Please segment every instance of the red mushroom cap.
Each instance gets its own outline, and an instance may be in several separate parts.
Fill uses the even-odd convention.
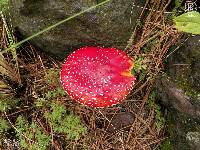
[[[90,47],[82,47],[68,56],[62,66],[61,73],[61,82],[65,90],[71,98],[77,101],[82,104],[89,106],[96,107],[108,107],[119,103],[123,101],[128,94],[132,89],[134,84],[135,78],[131,73],[131,69],[133,68],[133,64],[132,60],[126,53],[115,48]]]

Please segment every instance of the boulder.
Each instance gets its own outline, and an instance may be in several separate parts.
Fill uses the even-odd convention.
[[[74,50],[82,46],[88,45],[89,46],[97,46],[116,47],[119,49],[124,49],[136,23],[137,18],[142,10],[142,9],[137,7],[133,7],[133,5],[137,5],[144,6],[144,0],[137,0],[137,2],[133,3],[133,0],[111,0],[110,2],[89,12],[87,12],[62,24],[55,28],[38,36],[31,40],[31,43],[43,50],[64,57],[66,53],[70,53]],[[11,0],[10,13],[12,26],[24,36],[24,38],[30,36],[47,27],[56,23],[77,13],[103,1],[101,0],[34,0]]]
[[[165,75],[163,75],[157,80],[156,85],[159,97],[161,102],[168,111],[168,115],[167,120],[170,132],[170,137],[172,141],[174,149],[179,150],[199,150],[200,146],[200,85],[200,36],[191,36],[188,40],[184,42],[183,46],[182,46],[169,57],[168,62],[168,66]]]

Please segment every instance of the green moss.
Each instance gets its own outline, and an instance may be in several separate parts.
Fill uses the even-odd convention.
[[[200,131],[199,123],[198,119],[193,119],[189,117],[185,114],[171,110],[169,112],[168,110],[168,115],[166,117],[166,125],[167,123],[166,129],[166,133],[165,133],[167,137],[161,144],[159,148],[159,150],[170,150],[177,149],[178,146],[178,149],[185,150],[191,149],[191,148],[187,141],[186,142],[187,138],[189,132],[196,132]]]
[[[9,128],[10,130],[10,126],[7,120],[3,119],[0,119],[0,134],[1,134],[8,131]]]
[[[9,0],[0,0],[0,11],[4,12],[8,10],[9,2]]]
[[[166,128],[166,134],[167,136],[166,140],[163,141],[159,147],[158,150],[173,150],[173,139],[175,131],[175,127],[173,117],[172,117],[173,115],[172,114],[168,114],[168,115],[165,119],[161,110],[161,108],[157,102],[156,95],[157,95],[155,90],[151,92],[151,95],[150,95],[147,103],[150,108],[154,108],[155,112],[155,114],[156,126],[157,130],[161,130],[165,125],[167,125]]]
[[[186,95],[193,98],[197,98],[199,93],[193,89],[192,85],[186,80],[184,79],[182,79],[178,81],[178,86],[182,89],[184,90]]]
[[[183,59],[185,64],[188,64],[184,66],[180,66],[176,72],[175,78],[176,80],[176,82],[178,86],[179,87],[184,91],[186,95],[192,98],[197,99],[197,98],[200,93],[195,90],[192,84],[190,77],[192,77],[192,71],[196,68],[192,68],[192,64],[196,59],[197,58],[200,56],[198,52],[197,53],[193,52],[188,58],[187,54],[184,58],[181,59]]]
[[[47,74],[46,74],[45,78],[48,84],[52,84],[57,83],[58,84],[59,83],[59,79],[60,69],[52,68],[51,68],[47,70]]]
[[[192,98],[197,99],[199,92],[196,91],[193,87],[192,83],[190,81],[189,77],[191,77],[192,72],[191,74],[192,69],[191,69],[190,65],[192,60],[186,60],[188,63],[189,65],[189,67],[185,68],[183,66],[183,68],[178,70],[176,77],[176,82],[179,88],[180,88],[184,91],[186,95]],[[191,62],[189,62],[187,61],[190,61]]]
[[[87,129],[83,124],[81,121],[80,117],[70,112],[70,113],[67,112],[65,106],[62,104],[57,102],[53,102],[50,107],[51,112],[47,112],[44,114],[45,118],[49,121],[53,128],[54,132],[59,133],[63,133],[67,135],[67,139],[72,140],[77,140],[83,135],[87,133]]]
[[[175,127],[174,120],[172,113],[169,113],[166,118],[166,124],[167,124],[166,129],[166,133],[167,137],[166,140],[164,140],[161,144],[159,148],[159,150],[173,150],[174,148],[173,143],[173,139],[175,135],[174,136],[175,131]]]
[[[173,1],[174,3],[174,7],[172,11],[172,18],[173,18],[178,15],[179,15],[181,11],[184,12],[184,8],[183,3],[184,0],[177,0]]]
[[[9,97],[5,96],[0,96],[0,112],[8,111],[10,109],[18,104],[19,100],[13,96],[7,96]]]
[[[35,122],[32,122],[30,125],[28,122],[25,118],[25,117],[20,115],[17,119],[15,125],[17,129],[17,131],[16,136],[18,137],[20,144],[20,145],[22,149],[39,150],[46,150],[48,145],[49,145],[51,138],[52,137],[44,132],[43,132],[42,128],[38,126]]]
[[[165,120],[161,111],[161,107],[156,103],[156,92],[154,91],[153,90],[150,96],[149,95],[148,103],[147,103],[149,107],[154,109],[155,113],[155,118],[156,122],[155,126],[156,125],[157,130],[161,130],[164,126],[165,122]]]
[[[191,118],[189,117],[185,114],[179,114],[178,118],[180,121],[182,125],[181,126],[181,127],[185,133],[186,134],[188,132],[193,132],[200,131],[200,127],[199,125],[200,121],[197,119]]]
[[[160,149],[161,150],[173,150],[173,147],[171,139],[167,138],[169,139],[167,139],[161,144]]]

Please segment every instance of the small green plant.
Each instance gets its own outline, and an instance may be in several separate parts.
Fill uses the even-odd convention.
[[[49,100],[50,99],[54,99],[60,96],[62,97],[66,95],[66,94],[60,83],[60,69],[53,68],[49,68],[51,69],[47,70],[47,75],[46,73],[45,79],[48,85],[48,92],[47,90],[44,96],[44,98]]]
[[[155,47],[155,45],[159,42],[159,38],[157,37],[155,37],[150,40],[141,48],[142,52],[147,53],[154,47]]]
[[[184,6],[181,4],[183,4],[183,0],[175,0],[174,3],[175,1],[175,5],[172,12],[172,16],[173,18],[180,14],[180,12],[184,12]]]
[[[48,84],[52,84],[57,83],[59,82],[60,76],[59,78],[60,69],[52,68],[51,68],[47,70],[47,73],[45,77],[47,81]]]
[[[176,24],[176,28],[179,30],[177,31],[184,32],[195,34],[200,34],[200,13],[199,13],[195,11],[190,11],[192,12],[188,12],[183,14],[179,16],[174,18],[175,24]]]
[[[43,132],[42,131],[40,127],[39,127],[33,122],[30,124],[28,123],[24,117],[20,115],[17,119],[15,124],[17,131],[16,135],[18,138],[20,142],[20,145],[22,149],[37,150],[46,150],[48,145],[49,145],[50,141],[51,140],[50,135],[48,135]]]
[[[46,105],[47,101],[46,102],[45,98],[38,98],[35,102],[36,107],[42,107]]]
[[[3,118],[1,118],[0,121],[0,150],[1,148],[1,147],[4,143],[5,138],[8,131],[11,127],[8,121]]]
[[[5,12],[8,8],[9,0],[1,0],[0,3],[0,11]]]
[[[156,126],[157,129],[160,130],[163,128],[165,121],[164,117],[162,115],[161,109],[159,105],[157,104],[156,103],[156,92],[154,91],[152,91],[151,95],[150,95],[147,103],[150,108],[154,108],[155,112]]]
[[[167,139],[161,144],[159,149],[157,150],[173,150],[173,145],[171,141],[171,139],[167,138],[169,139]]]
[[[46,92],[48,93],[45,94],[45,98],[47,99],[50,99],[55,98],[59,96],[65,96],[66,94],[63,88],[59,87],[57,87],[57,88],[51,91],[50,90]]]
[[[7,120],[3,119],[0,119],[0,134],[1,134],[8,131],[9,128],[10,130],[10,126]]]
[[[0,112],[2,112],[6,111],[14,106],[16,106],[18,102],[18,98],[17,100],[14,96],[9,96],[7,97],[3,96],[2,98],[0,95]]]
[[[147,68],[147,65],[145,64],[144,57],[140,56],[141,57],[135,57],[134,60],[134,66],[132,70],[131,69],[132,74],[143,73],[144,73]]]
[[[8,102],[4,100],[0,100],[0,112],[3,112],[10,108],[11,108],[9,103]]]
[[[174,115],[173,112],[172,112],[168,113],[168,114],[165,119],[166,119],[166,126],[167,124],[166,129],[167,139],[164,140],[159,147],[158,150],[174,150],[174,144],[173,146],[174,141],[173,140],[175,135],[176,129],[174,121],[175,121],[173,115]]]
[[[47,73],[45,77],[48,87],[46,93],[45,93],[43,98],[38,98],[35,102],[36,107],[41,108],[45,108],[45,111],[44,116],[49,122],[49,124],[52,128],[55,133],[59,133],[66,134],[67,138],[67,139],[74,140],[78,140],[82,135],[86,134],[87,130],[87,129],[82,123],[79,117],[67,111],[65,107],[62,103],[56,101],[59,96],[61,98],[66,95],[65,91],[63,89],[60,85],[60,76],[59,74],[60,70],[58,69],[52,68],[47,70]]]
[[[74,140],[78,140],[82,135],[86,134],[87,130],[87,129],[82,123],[79,117],[71,113],[68,113],[66,110],[65,106],[60,103],[56,102],[53,103],[52,102],[50,106],[51,112],[47,112],[45,113],[45,117],[50,123],[54,131],[54,132],[58,133],[62,133],[66,134],[68,139]]]

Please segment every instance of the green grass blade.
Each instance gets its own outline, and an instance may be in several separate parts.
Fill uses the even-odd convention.
[[[63,20],[59,21],[59,22],[44,29],[40,31],[25,39],[15,44],[11,45],[12,46],[6,49],[1,52],[0,53],[4,53],[12,49],[17,47],[26,42],[34,38],[35,37],[39,36],[40,34],[44,34],[43,33],[48,31],[64,23],[65,22],[66,22],[76,17],[81,15],[86,12],[90,11],[100,6],[104,5],[104,4],[109,2],[111,0],[106,0],[102,2],[89,8],[79,12],[80,13],[77,13]]]

